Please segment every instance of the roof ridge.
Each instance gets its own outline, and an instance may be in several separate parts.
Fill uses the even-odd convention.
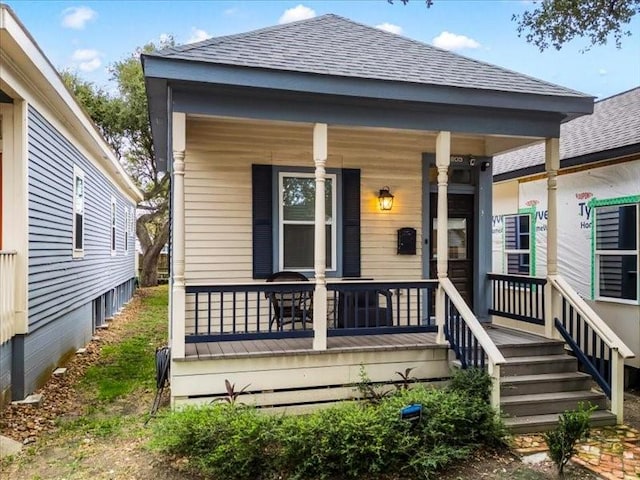
[[[187,52],[195,48],[206,47],[229,40],[241,38],[269,32],[275,30],[280,30],[286,28],[305,22],[316,21],[328,17],[334,17],[349,20],[336,14],[329,13],[309,18],[290,22],[263,27],[248,31],[219,36],[212,37],[196,42],[178,45],[173,47],[169,47],[152,53],[152,55],[159,55],[171,52]]]
[[[640,86],[636,86],[624,91],[613,94],[608,97],[603,98],[595,101],[594,104],[598,104],[615,98],[618,97],[626,95],[634,91],[635,90],[640,90]]]

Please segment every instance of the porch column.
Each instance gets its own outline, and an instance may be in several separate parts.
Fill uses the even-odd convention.
[[[437,247],[436,251],[437,259],[437,275],[438,279],[448,277],[448,200],[447,196],[448,174],[448,169],[450,162],[450,132],[446,131],[440,131],[436,138],[436,165],[438,172],[437,221]],[[435,307],[437,331],[436,343],[442,344],[446,341],[444,335],[445,307],[445,293],[442,287],[439,285],[436,294],[436,303]]]
[[[558,275],[558,244],[557,185],[557,176],[559,168],[559,138],[547,138],[545,144],[545,168],[547,176],[547,207],[548,211],[547,228],[547,276]],[[558,337],[554,327],[554,317],[559,316],[560,300],[557,293],[553,292],[549,283],[547,282],[545,296],[547,299],[547,305],[545,305],[545,337],[552,338]]]
[[[315,167],[315,185],[316,189],[315,200],[315,237],[314,245],[315,287],[313,307],[313,325],[314,331],[313,350],[326,350],[327,346],[327,295],[325,274],[326,270],[326,259],[325,180],[326,173],[325,168],[328,150],[327,129],[327,124],[316,123],[313,130],[313,155]]]
[[[182,113],[173,113],[172,123],[173,127],[173,168],[172,189],[173,193],[172,206],[172,217],[173,221],[172,230],[173,235],[172,244],[172,261],[173,265],[170,325],[172,358],[185,358],[185,306],[186,302],[185,287],[185,231],[184,164],[186,141],[186,115]]]

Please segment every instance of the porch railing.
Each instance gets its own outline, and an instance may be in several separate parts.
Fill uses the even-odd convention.
[[[559,316],[554,318],[554,324],[559,333],[575,354],[579,362],[592,376],[611,400],[611,411],[616,415],[618,423],[622,423],[623,417],[624,371],[624,359],[635,357],[633,353],[599,316],[577,293],[561,276],[549,276],[549,282],[552,288],[552,295],[558,295],[561,299],[561,306]]]
[[[463,368],[472,367],[483,368],[487,367],[488,372],[492,379],[492,386],[491,403],[494,408],[499,409],[500,401],[500,366],[505,363],[505,359],[469,307],[448,278],[441,278],[439,281],[444,293],[444,334],[457,358],[461,363]]]
[[[547,282],[547,279],[528,276],[498,274],[490,273],[486,276],[491,281],[492,297],[492,308],[488,309],[489,314],[538,325],[545,325],[545,296],[544,287]]]
[[[331,282],[327,283],[328,299],[328,336],[423,332],[428,331],[436,331],[434,303],[434,295],[438,284],[438,280],[421,280],[417,281],[345,281]]]
[[[15,298],[15,272],[16,252],[12,251],[0,251],[0,345],[12,338],[16,331]]]
[[[309,282],[275,283],[259,284],[195,285],[187,286],[185,290],[186,296],[185,322],[186,331],[185,342],[190,343],[225,340],[245,340],[270,338],[313,337],[312,310],[312,293],[316,284]]]

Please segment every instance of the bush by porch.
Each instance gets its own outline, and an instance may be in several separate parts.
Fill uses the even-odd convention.
[[[375,404],[347,402],[306,415],[273,415],[244,405],[219,403],[202,407],[190,407],[167,414],[156,424],[153,445],[162,452],[187,458],[195,472],[216,478],[259,479],[284,478],[361,478],[394,473],[403,477],[428,476],[452,463],[467,457],[476,447],[501,444],[505,432],[502,424],[488,402],[490,381],[486,374],[468,370],[460,373],[447,389],[426,388],[421,386],[408,390],[401,390]],[[411,422],[400,419],[400,408],[412,404],[422,404],[423,416],[419,421]]]

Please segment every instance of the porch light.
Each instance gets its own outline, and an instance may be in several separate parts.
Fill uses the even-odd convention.
[[[380,209],[383,211],[388,211],[392,209],[394,197],[390,192],[388,186],[386,186],[380,189],[378,198],[379,202]]]

